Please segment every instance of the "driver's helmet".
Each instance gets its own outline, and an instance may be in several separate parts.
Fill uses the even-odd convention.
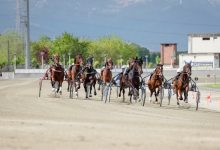
[[[126,65],[122,65],[121,70],[122,68],[122,72],[124,72],[127,67]]]
[[[181,68],[178,68],[177,71],[177,73],[180,73],[182,71]]]

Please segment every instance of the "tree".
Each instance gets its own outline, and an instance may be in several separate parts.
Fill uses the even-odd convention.
[[[43,58],[45,63],[48,63],[51,57],[49,53],[52,46],[52,43],[49,37],[45,36],[41,36],[39,40],[40,41],[32,42],[31,45],[31,60],[32,66],[38,68],[38,67],[41,63],[42,55],[43,52]]]
[[[1,36],[0,34],[0,59],[0,66],[2,67],[6,65],[8,60],[8,48],[9,48],[9,52],[10,56],[9,56],[11,64],[15,63],[14,62],[14,56],[16,53],[17,60],[17,64],[24,64],[24,55],[23,46],[23,42],[22,38],[20,34],[14,31],[9,31],[5,33],[4,32]],[[9,44],[9,47],[8,46]]]

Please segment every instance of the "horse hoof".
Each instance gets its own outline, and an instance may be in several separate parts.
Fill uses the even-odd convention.
[[[92,95],[89,95],[89,97],[92,97]]]
[[[177,103],[178,107],[180,105],[178,101]]]
[[[94,93],[94,95],[97,95],[97,93]]]
[[[182,96],[181,98],[180,96],[179,100],[183,100]]]

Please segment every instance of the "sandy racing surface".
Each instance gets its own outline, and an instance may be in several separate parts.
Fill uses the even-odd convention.
[[[116,92],[113,88],[112,102],[104,104],[100,99],[100,91],[97,91],[99,95],[88,100],[84,100],[84,92],[80,91],[79,99],[69,99],[66,90],[66,83],[64,83],[63,91],[63,95],[59,97],[54,97],[50,90],[49,82],[43,81],[42,97],[38,99],[38,79],[17,79],[13,80],[0,80],[0,150],[27,150],[31,149],[38,150],[74,150],[111,150],[115,149],[122,150],[146,150],[151,149],[174,150],[203,150],[220,149],[220,113],[212,110],[201,108],[196,112],[194,106],[177,108],[173,95],[170,106],[164,105],[161,109],[158,105],[147,102],[143,108],[140,103],[134,103],[130,104],[121,102],[121,98],[116,99]]]

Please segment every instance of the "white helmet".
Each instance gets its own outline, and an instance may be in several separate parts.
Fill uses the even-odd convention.
[[[126,65],[124,65],[120,68],[125,69],[126,67]]]
[[[177,73],[180,73],[182,71],[181,68],[178,68],[177,71]]]

